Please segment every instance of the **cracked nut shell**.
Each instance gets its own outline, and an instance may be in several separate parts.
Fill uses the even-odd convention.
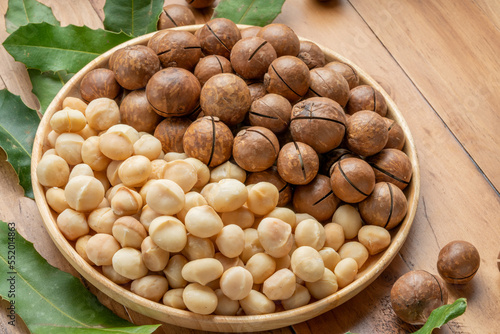
[[[300,41],[300,49],[297,57],[303,61],[307,65],[309,69],[311,69],[319,67],[323,67],[325,64],[325,56],[324,54],[317,44],[309,41]]]
[[[218,74],[225,73],[234,73],[230,61],[226,58],[219,55],[210,55],[200,59],[194,70],[194,74],[198,79],[202,87],[212,77]]]
[[[273,23],[265,26],[257,33],[257,37],[262,38],[267,41],[272,45],[275,50],[278,57],[288,55],[293,56],[297,56],[300,50],[300,42],[298,37],[292,29],[286,25],[277,23]]]
[[[368,163],[361,159],[355,158],[345,158],[334,164],[332,173],[330,177],[331,185],[333,191],[338,198],[347,203],[357,203],[367,198],[372,192],[375,186],[375,176],[373,170]]]
[[[178,67],[190,70],[194,68],[202,56],[200,43],[194,35],[185,31],[170,31],[167,33],[161,35],[156,42],[155,47],[155,51],[163,67]]]
[[[437,265],[438,272],[444,281],[451,284],[466,284],[474,277],[478,270],[480,265],[480,255],[475,246],[466,241],[457,240],[449,243],[440,250]]]
[[[153,50],[143,45],[135,45],[131,46],[128,46],[115,52],[116,55],[112,62],[110,58],[110,67],[114,72],[116,81],[124,88],[130,90],[140,89],[145,87],[152,76],[160,70],[160,62]]]
[[[351,115],[361,110],[370,110],[375,112],[381,116],[386,116],[387,112],[387,105],[384,97],[379,91],[372,87],[368,85],[361,85],[352,89],[349,93],[349,100],[346,106],[346,112]]]
[[[241,39],[235,44],[231,52],[230,57],[231,64],[235,72],[245,79],[261,79],[267,71],[269,66],[277,57],[276,52],[271,44],[265,40],[259,37],[248,37],[250,38]]]
[[[340,62],[335,61],[326,64],[325,67],[330,69],[336,72],[344,77],[347,81],[351,90],[355,87],[359,85],[359,77],[357,73],[350,65]]]
[[[308,213],[320,222],[331,219],[340,201],[333,192],[330,184],[330,180],[327,176],[321,175],[317,175],[315,179],[306,185],[296,186],[293,197],[293,204],[295,212],[302,213]]]
[[[91,71],[86,74],[83,78],[80,85],[80,93],[83,99],[88,103],[95,99],[105,97],[111,99],[116,99],[123,89],[118,83],[115,78],[113,71],[103,68],[99,68]]]
[[[344,108],[349,98],[349,86],[345,78],[339,74],[325,67],[320,67],[310,70],[310,76],[311,80],[307,97],[316,97],[316,96],[329,98],[339,103]]]
[[[372,167],[374,171],[376,179],[376,182],[390,182],[396,185],[402,190],[408,186],[412,176],[412,166],[409,157],[402,151],[395,149],[384,149],[377,154],[368,158],[367,161]]]
[[[388,138],[388,130],[382,117],[376,113],[368,110],[362,110],[349,117],[346,123],[346,140],[347,148],[353,152],[362,156],[371,156],[381,151],[386,145]]]
[[[275,93],[283,96],[293,103],[301,99],[308,91],[310,83],[310,74],[307,65],[297,57],[289,56],[282,56],[273,61],[269,67],[267,72],[264,76],[264,84],[268,93]]]
[[[304,143],[298,142],[292,142],[284,145],[280,151],[277,163],[278,172],[282,179],[291,184],[300,185],[306,184],[312,181],[317,174],[319,167],[319,159],[315,150],[310,146]]]
[[[120,113],[121,123],[129,125],[136,129],[139,132],[147,132],[149,133],[153,132],[162,119],[161,116],[156,113],[148,102],[145,90],[141,89],[142,90],[136,90],[131,92],[125,96],[120,105]]]
[[[235,23],[228,19],[224,18],[217,18],[209,21],[195,33],[200,42],[202,50],[205,55],[220,55],[229,58],[231,50],[237,41],[241,39],[241,34]]]
[[[250,172],[257,172],[265,170],[272,166],[278,156],[279,150],[279,143],[275,134],[267,128],[257,126],[253,126],[242,130],[235,136],[233,147],[233,157],[236,163],[242,168]]]
[[[181,153],[184,152],[183,145],[183,137],[188,127],[192,124],[191,120],[185,117],[168,117],[159,123],[154,132],[154,136],[159,139],[162,145],[163,152],[177,152]]]
[[[193,12],[186,6],[175,4],[169,4],[171,5],[164,6],[158,22],[158,30],[160,30],[182,26],[191,25],[195,24],[195,18]]]
[[[256,126],[261,126],[269,129],[275,133],[282,133],[288,128],[290,121],[292,107],[289,101],[281,95],[270,93],[272,94],[267,94],[260,98],[255,100],[251,105],[249,113],[249,120],[251,125]],[[255,86],[253,85],[248,87]]]

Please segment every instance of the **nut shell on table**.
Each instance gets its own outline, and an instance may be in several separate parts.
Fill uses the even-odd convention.
[[[301,99],[308,91],[311,80],[309,70],[306,64],[297,57],[289,56],[282,56],[273,61],[269,67],[267,72],[264,77],[264,84],[268,93],[275,93],[283,96],[293,103]]]
[[[297,142],[291,142],[283,146],[279,154],[277,164],[278,172],[282,179],[291,184],[300,185],[306,184],[312,181],[317,174],[319,167],[319,157],[313,148],[305,143]]]
[[[203,53],[206,55],[220,55],[229,58],[232,48],[241,37],[240,31],[234,22],[225,18],[217,18],[209,21],[194,34],[199,39]]]
[[[406,138],[403,130],[401,126],[393,120],[388,118],[384,117],[384,121],[386,122],[386,126],[388,127],[388,140],[385,147],[383,148],[392,148],[400,150],[402,150],[404,146]]]
[[[160,70],[160,62],[153,50],[143,45],[132,45],[116,51],[116,56],[113,61],[112,66],[116,81],[125,89],[132,90],[144,88],[153,75]]]
[[[198,105],[201,88],[200,84],[196,77],[190,72],[181,68],[170,67],[162,70],[155,74],[150,80],[147,85],[146,90],[147,97],[149,102],[157,113],[163,117],[180,116],[184,116],[190,114]]]
[[[181,153],[184,152],[183,145],[183,136],[187,129],[192,123],[188,118],[184,117],[168,117],[159,123],[154,132],[154,136],[159,139],[162,145],[162,150],[165,152],[177,152]]]
[[[370,196],[361,202],[359,204],[358,208],[363,221],[368,224],[380,226],[389,230],[397,226],[404,218],[407,212],[408,206],[406,198],[402,190],[393,184],[388,182],[380,182],[375,184],[375,186]]]
[[[349,117],[348,118],[346,124],[346,143],[348,149],[357,154],[364,156],[371,156],[381,151],[386,145],[388,138],[388,130],[382,117],[376,113],[368,110],[362,110]]]
[[[426,322],[431,312],[438,307],[446,304],[448,299],[448,292],[442,280],[434,275],[422,270],[417,270],[408,272],[399,278],[394,284],[391,290],[390,298],[392,307],[395,313],[405,322],[415,325],[421,325]]]
[[[344,158],[332,166],[333,170],[330,178],[332,190],[338,198],[347,203],[357,203],[367,198],[372,192],[375,186],[375,176],[373,170],[368,163],[361,159],[355,158]]]
[[[306,185],[296,186],[293,197],[293,204],[295,212],[308,213],[320,222],[330,219],[337,208],[340,201],[335,195],[331,189],[330,180],[327,176],[321,175],[317,175],[315,179]]]
[[[478,270],[480,265],[480,256],[476,247],[467,241],[457,240],[458,241],[453,241],[444,246],[440,251],[437,264],[437,267],[439,274],[445,282],[452,284],[466,284],[474,277]]]
[[[235,136],[233,147],[233,157],[236,163],[242,168],[250,172],[257,172],[265,170],[272,166],[278,157],[279,151],[279,143],[275,134],[267,128],[257,126],[253,126],[242,130]]]
[[[234,46],[230,55],[231,64],[235,72],[245,79],[261,79],[267,71],[269,66],[277,57],[276,52],[271,44],[265,40],[259,37],[248,37],[250,38],[240,39]]]
[[[319,67],[323,67],[325,64],[325,56],[323,52],[318,45],[312,42],[308,41],[300,41],[300,49],[297,57],[303,61],[307,65],[309,69],[313,69]]]
[[[339,146],[344,137],[346,120],[342,107],[336,102],[330,99],[322,97],[314,97],[302,101],[295,104],[292,110],[290,125],[290,132],[294,140],[308,144],[319,153],[325,153]]]
[[[215,167],[230,159],[232,153],[233,137],[231,130],[222,122],[217,117],[209,116],[204,116],[191,124],[185,132],[183,140],[183,145],[184,151],[188,156],[196,158],[210,167]]]
[[[232,73],[224,73],[213,76],[206,82],[201,91],[200,100],[200,104],[205,116],[212,116],[217,117],[228,126],[235,125],[243,121],[251,105],[251,101],[250,92],[244,80]]]
[[[339,74],[325,67],[318,67],[310,71],[310,75],[311,81],[308,93],[307,93],[306,97],[324,97],[329,98],[339,103],[344,108],[349,98],[349,87],[345,78]]]
[[[200,59],[194,70],[194,74],[198,79],[202,87],[212,77],[218,74],[225,73],[233,73],[233,69],[230,61],[226,58],[222,56],[218,55],[209,55]]]
[[[347,81],[351,90],[355,87],[359,85],[359,77],[356,71],[349,65],[341,62],[336,61],[325,64],[325,67],[330,69],[336,72],[344,77]]]
[[[288,128],[290,121],[292,107],[289,101],[281,95],[271,93],[259,98],[252,102],[249,114],[249,120],[251,125],[256,126],[261,126],[267,128],[275,133],[282,133]]]
[[[293,56],[297,56],[300,50],[300,42],[298,37],[292,29],[286,25],[277,23],[273,23],[265,26],[257,33],[257,37],[262,38],[267,41],[272,45],[275,50],[278,57],[288,55]]]
[[[248,175],[245,182],[246,185],[255,184],[261,182],[268,182],[274,185],[278,189],[279,193],[279,198],[277,206],[282,207],[286,206],[292,199],[293,190],[291,186],[287,182],[283,180],[279,174],[276,166],[272,166],[272,167],[263,171],[259,172],[255,172]]]
[[[370,110],[375,112],[381,116],[386,116],[387,112],[387,104],[384,97],[379,91],[372,87],[368,85],[361,85],[351,89],[349,93],[349,100],[346,106],[346,112],[351,115],[361,110]]]
[[[131,92],[125,96],[120,105],[120,113],[121,123],[128,124],[140,132],[146,132],[150,133],[153,132],[162,119],[161,116],[156,113],[147,100],[146,90],[142,89],[140,90],[136,90]]]
[[[186,6],[175,4],[169,4],[171,5],[164,6],[159,18],[158,25],[158,30],[166,29],[181,26],[191,25],[195,24],[195,18],[193,12]]]
[[[161,35],[155,44],[155,51],[163,67],[178,67],[190,70],[194,68],[202,56],[200,43],[194,35],[185,31],[170,31],[167,33]]]
[[[88,103],[95,99],[103,97],[114,99],[118,97],[122,90],[122,88],[116,80],[115,77],[114,72],[108,69],[103,68],[99,68],[88,72],[83,78],[80,84],[80,93],[83,99]]]
[[[412,166],[409,157],[402,151],[395,149],[384,149],[372,157],[367,158],[367,161],[374,170],[376,179],[376,182],[391,182],[403,190],[408,186],[412,176]]]

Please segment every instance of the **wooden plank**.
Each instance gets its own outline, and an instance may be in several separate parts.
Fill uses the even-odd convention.
[[[498,29],[500,29],[500,2],[496,1],[486,0],[474,0],[472,1],[476,4]]]
[[[390,0],[367,1],[351,0],[352,4],[403,69],[475,161],[496,189],[500,191],[500,158],[498,154],[498,129],[500,125],[500,115],[497,111],[500,100],[500,61],[498,55],[500,51],[500,31],[472,0],[460,1],[418,1],[406,0],[397,2]]]

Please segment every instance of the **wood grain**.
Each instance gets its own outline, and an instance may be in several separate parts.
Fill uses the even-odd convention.
[[[482,171],[493,180],[492,173],[498,176],[498,162],[485,158],[478,158],[477,152],[485,149],[498,156],[500,145],[481,123],[461,127],[464,120],[470,119],[471,123],[479,118],[490,124],[498,124],[498,118],[491,112],[496,110],[491,96],[479,107],[467,113],[457,107],[464,98],[454,99],[461,92],[478,92],[479,96],[491,93],[478,80],[488,81],[487,71],[498,73],[498,58],[489,57],[499,44],[492,45],[491,36],[497,36],[492,27],[499,31],[498,2],[494,0],[434,1],[377,1],[368,2],[336,0],[325,2],[313,0],[287,0],[277,21],[290,25],[299,35],[316,41],[352,60],[377,80],[394,99],[408,123],[415,140],[421,167],[421,199],[412,230],[399,255],[375,282],[350,301],[313,320],[293,326],[295,333],[344,333],[349,330],[358,333],[408,333],[416,328],[401,323],[393,313],[388,301],[389,291],[396,278],[411,269],[423,269],[436,273],[435,266],[439,250],[449,241],[457,239],[468,240],[477,247],[482,259],[478,274],[470,284],[461,288],[448,285],[451,300],[464,296],[469,299],[469,307],[465,314],[435,333],[494,333],[500,322],[496,313],[500,303],[499,273],[496,263],[498,253],[500,202],[498,194],[483,176]],[[49,262],[68,270],[72,269],[54,246],[41,224],[41,219],[33,201],[23,198],[14,173],[1,152],[0,157],[0,219],[16,221],[26,237],[35,242],[35,246]],[[31,88],[28,80],[19,80],[22,70],[9,64],[0,56],[0,87],[9,81],[8,87],[22,94],[24,102],[28,101]],[[151,323],[151,319],[129,312],[100,293],[96,293],[99,299],[119,315],[138,323]],[[163,324],[158,333],[189,333],[193,331]],[[99,10],[104,4],[103,0],[81,0],[90,5],[100,18]],[[5,324],[2,303],[0,321],[0,332],[12,333],[12,328]],[[420,6],[438,11],[426,19],[419,10]],[[0,17],[0,39],[7,37]],[[0,0],[0,11],[5,12],[8,0]],[[68,9],[64,15],[70,20],[72,16],[80,15]],[[442,41],[448,36],[461,36],[458,41]],[[477,69],[484,76],[475,78],[470,72]],[[433,82],[446,83],[446,90],[437,85],[431,86]],[[210,16],[198,14],[197,23]],[[464,55],[454,55],[461,52],[461,42],[465,46]],[[490,138],[487,146],[482,136]],[[288,328],[274,333],[292,331]],[[477,58],[476,53],[488,55]],[[18,333],[27,333],[24,329]]]

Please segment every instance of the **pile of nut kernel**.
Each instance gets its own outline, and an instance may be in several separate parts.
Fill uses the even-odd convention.
[[[46,150],[38,164],[36,172],[39,183],[45,187],[47,203],[57,215],[57,226],[82,257],[110,280],[149,300],[200,314],[235,315],[256,315],[297,308],[330,295],[353,282],[369,257],[386,249],[391,243],[390,230],[399,224],[406,216],[407,202],[403,189],[410,183],[412,168],[409,158],[402,150],[406,140],[401,127],[386,116],[387,108],[383,95],[371,86],[360,84],[354,68],[339,62],[326,63],[322,50],[312,42],[301,42],[288,26],[277,24],[240,30],[228,19],[213,19],[193,34],[185,31],[160,30],[144,45],[129,46],[118,50],[110,57],[108,67],[91,70],[82,78],[79,97],[66,97],[59,111],[51,116]]]

